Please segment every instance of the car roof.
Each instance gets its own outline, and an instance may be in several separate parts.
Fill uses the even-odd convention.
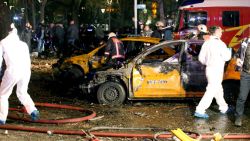
[[[192,39],[188,40],[189,45],[190,44],[194,44],[201,45],[204,43],[204,40],[201,40]]]
[[[161,46],[165,46],[166,44],[179,43],[186,43],[190,45],[191,44],[202,45],[204,42],[204,40],[195,40],[197,39],[184,40],[180,39],[182,40],[172,40],[160,42],[159,44],[154,45],[147,49],[149,50],[153,49],[154,51],[155,48],[159,48]],[[147,50],[143,51],[146,52],[147,52]]]
[[[141,36],[138,36],[134,37],[130,37],[122,38],[119,40],[124,41],[135,41],[142,42],[155,43],[155,44],[159,43],[161,39],[160,38],[148,37]]]

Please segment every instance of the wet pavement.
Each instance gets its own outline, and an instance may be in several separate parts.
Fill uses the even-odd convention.
[[[220,113],[218,109],[218,107],[214,102],[207,111],[207,112],[210,117],[207,119],[203,119],[194,117],[193,114],[195,110],[195,104],[185,103],[171,103],[173,102],[169,103],[165,102],[167,103],[162,103],[158,105],[165,105],[162,107],[160,106],[158,111],[157,109],[157,115],[165,117],[159,119],[164,121],[162,121],[162,127],[167,127],[170,129],[180,128],[187,131],[193,131],[199,133],[214,133],[218,132],[223,134],[232,133],[249,133],[250,135],[250,111],[249,107],[250,105],[248,102],[246,105],[245,114],[243,120],[243,126],[241,127],[236,127],[234,124],[235,116],[234,118],[234,113],[232,113],[225,115]],[[147,111],[143,111],[144,115],[149,115],[144,113],[148,112]],[[142,110],[146,110],[145,109],[144,105],[142,109]],[[157,119],[153,121],[157,122]],[[157,106],[153,107],[156,108]]]
[[[210,117],[207,119],[199,119],[194,117],[195,106],[198,104],[199,100],[181,100],[151,101],[127,101],[124,105],[111,107],[110,106],[97,104],[96,101],[81,94],[76,92],[69,95],[59,91],[59,89],[50,78],[50,69],[45,61],[44,67],[38,67],[39,73],[33,70],[31,82],[29,86],[29,93],[35,102],[51,103],[75,106],[95,111],[97,114],[96,119],[77,123],[57,124],[45,124],[29,123],[20,121],[10,120],[6,121],[8,125],[15,125],[32,127],[37,128],[48,128],[51,130],[55,129],[74,130],[87,130],[100,127],[109,127],[130,128],[144,128],[163,129],[152,132],[155,134],[162,131],[168,131],[179,128],[185,131],[195,132],[199,134],[210,134],[219,133],[223,135],[230,134],[236,134],[243,133],[250,134],[250,104],[249,100],[245,107],[245,113],[242,127],[238,127],[234,126],[234,114],[224,115],[220,114],[218,107],[214,101],[207,111]],[[41,141],[45,140],[54,141],[83,141],[85,140],[83,136],[75,135],[48,134],[40,133],[17,131],[13,131],[9,130],[7,135],[4,130],[0,130],[0,140],[17,141],[15,140],[24,141]],[[39,107],[42,119],[66,118],[82,116],[82,113],[78,113],[74,111],[60,110],[43,109]],[[149,141],[153,139],[137,138],[117,138],[105,137],[101,140],[106,141]],[[10,103],[11,107],[20,105],[14,93],[10,98]],[[143,131],[130,131],[122,130],[119,132],[128,133],[147,133]],[[48,72],[44,72],[41,68],[46,68]],[[240,139],[235,139],[233,140],[237,141]]]
[[[36,95],[33,100],[41,102],[63,104],[81,107],[95,111],[97,113],[96,120],[85,121],[80,123],[64,124],[53,125],[49,124],[31,124],[24,122],[8,120],[7,124],[14,125],[19,125],[39,128],[43,128],[71,130],[87,130],[102,127],[107,127],[132,128],[137,128],[141,129],[145,128],[160,129],[152,133],[155,134],[164,131],[168,131],[179,128],[185,131],[194,132],[200,134],[212,134],[219,133],[223,136],[227,134],[250,133],[250,114],[249,103],[247,103],[246,108],[243,125],[242,127],[238,127],[234,126],[234,118],[233,114],[223,115],[218,111],[218,107],[214,102],[207,111],[210,117],[207,119],[203,119],[195,118],[193,115],[197,101],[149,101],[130,101],[120,106],[111,107],[106,105],[102,105],[92,102],[81,96],[67,96],[51,95],[52,93],[44,91]],[[10,141],[15,141],[18,135],[19,141],[34,140],[70,141],[81,140],[85,137],[74,135],[47,135],[42,133],[38,133],[15,131],[9,131],[10,134],[1,136],[0,140],[8,139]],[[73,111],[67,111],[44,109],[39,107],[42,119],[51,118],[61,118],[78,117],[82,113],[77,113]],[[149,141],[153,139],[129,138],[118,138],[102,137],[102,141],[145,141],[145,140]],[[148,133],[143,131],[133,131],[121,130],[122,133]],[[3,135],[4,130],[0,130]],[[35,85],[34,81],[32,85]]]

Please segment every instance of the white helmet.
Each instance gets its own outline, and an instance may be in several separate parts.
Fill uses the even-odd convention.
[[[108,35],[108,38],[115,37],[116,37],[116,34],[114,32],[110,32]]]
[[[199,31],[207,33],[207,29],[206,25],[202,24],[199,24],[201,25],[197,25],[199,26],[197,27]]]
[[[12,30],[8,33],[13,33],[17,34],[17,30],[14,23],[11,23],[10,27],[11,29]]]

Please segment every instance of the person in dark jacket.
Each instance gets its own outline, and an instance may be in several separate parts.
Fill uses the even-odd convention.
[[[160,21],[156,22],[156,25],[155,25],[157,29],[153,31],[153,34],[152,32],[151,37],[160,38],[160,39],[164,39],[164,30],[163,30],[165,25],[164,24],[162,21]]]
[[[173,30],[174,26],[173,28],[173,23],[172,19],[168,19],[166,23],[166,27],[164,29],[164,39],[167,40],[173,40]]]
[[[125,59],[125,51],[123,43],[117,38],[115,33],[111,32],[108,36],[108,40],[107,45],[105,49],[105,59],[109,67],[110,66],[111,66],[116,69],[121,67],[121,66]]]
[[[239,67],[241,71],[240,82],[240,91],[237,100],[236,104],[235,123],[236,126],[242,126],[242,119],[244,111],[245,103],[247,99],[250,89],[250,36],[249,38],[245,38],[241,44],[241,46],[238,52],[238,56],[236,63],[237,67]]]
[[[55,29],[55,43],[58,50],[57,54],[59,58],[60,57],[65,53],[64,39],[65,33],[63,24],[59,23],[57,23]]]
[[[43,22],[41,22],[41,24],[40,22],[36,31],[36,35],[38,42],[37,47],[37,51],[39,54],[43,52],[44,50],[44,40],[45,26]]]
[[[29,48],[29,52],[31,53],[32,52],[31,43],[32,31],[32,27],[29,22],[27,23],[26,23],[25,28],[22,32],[21,35],[21,40],[27,43],[27,44]]]
[[[71,20],[70,23],[69,28],[68,26],[66,37],[67,35],[67,43],[70,45],[74,45],[76,40],[80,39],[79,38],[79,30],[77,26],[74,21],[75,20]]]

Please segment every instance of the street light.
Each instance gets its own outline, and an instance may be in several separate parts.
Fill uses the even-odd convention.
[[[10,5],[9,7],[10,11],[14,6]]]
[[[111,14],[112,0],[107,0],[108,7],[109,17],[109,23],[108,28],[109,26],[109,32],[111,28],[111,27],[110,23],[111,25],[111,15],[109,14]]]
[[[21,12],[24,13],[25,8],[21,8]]]
[[[103,12],[101,13],[108,12],[108,29],[110,32],[111,24],[111,15],[110,14],[112,10],[110,6],[106,9],[102,8],[104,9],[101,9],[101,12]]]
[[[110,21],[111,18],[110,15],[111,11],[109,11],[109,32],[111,28],[111,24],[110,26],[111,23],[111,19]]]
[[[104,14],[106,10],[105,8],[102,8],[101,11],[103,15],[103,19],[105,19],[105,15]],[[107,31],[106,21],[104,22],[105,26],[105,31]]]
[[[104,13],[105,11],[104,7],[103,9],[102,7],[101,12]]]
[[[135,30],[134,28],[135,32],[134,30],[135,35],[137,35],[137,27],[138,29],[137,24],[137,19],[138,21],[137,15],[138,17],[137,12],[137,0],[134,0],[134,22]]]

